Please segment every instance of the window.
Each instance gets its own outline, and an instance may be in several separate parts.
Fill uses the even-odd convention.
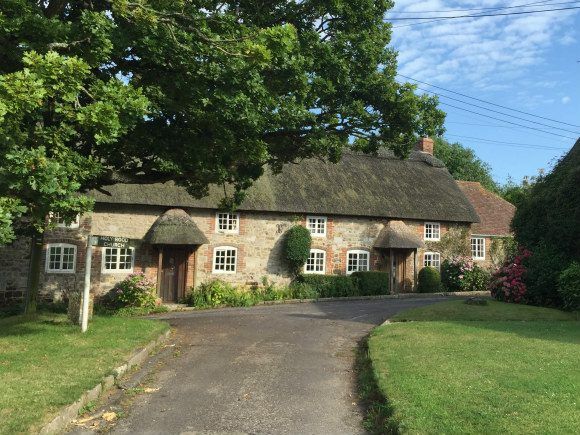
[[[311,249],[309,257],[304,267],[304,273],[319,274],[325,274],[325,262],[326,252],[322,250],[318,249]]]
[[[369,271],[369,258],[370,256],[368,251],[360,250],[351,250],[347,252],[347,264],[346,273],[350,274],[357,271]]]
[[[77,247],[75,245],[59,243],[60,244],[50,244],[47,246],[46,265],[46,271],[56,273],[74,273],[76,264],[76,251]]]
[[[134,248],[110,248],[108,247],[103,249],[102,270],[105,272],[133,272],[134,256]]]
[[[424,266],[429,266],[437,269],[438,271],[440,268],[440,254],[436,252],[426,252],[424,255]]]
[[[471,240],[471,247],[472,255],[473,259],[484,260],[485,258],[485,238],[481,237],[472,237]]]
[[[49,214],[49,218],[52,223],[56,223],[56,227],[61,228],[69,228],[73,229],[75,228],[79,228],[79,221],[80,216],[78,215],[76,216],[74,221],[67,225],[61,216],[60,213],[56,212],[50,212]]]
[[[239,213],[219,212],[216,215],[216,228],[218,233],[228,233],[235,234],[239,233]]]
[[[231,247],[220,247],[214,249],[213,264],[213,273],[236,273],[237,252],[237,248]]]
[[[430,222],[425,222],[424,229],[424,239],[426,240],[439,241],[440,239],[440,223]]]
[[[306,226],[309,230],[312,236],[317,237],[326,237],[326,229],[327,219],[326,217],[308,216],[306,220]]]

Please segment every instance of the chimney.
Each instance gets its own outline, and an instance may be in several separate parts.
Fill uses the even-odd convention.
[[[415,150],[427,153],[428,154],[433,155],[434,143],[434,142],[431,138],[427,137],[421,137],[419,139],[415,145]]]

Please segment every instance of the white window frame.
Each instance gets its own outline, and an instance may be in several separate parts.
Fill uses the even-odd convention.
[[[80,220],[80,216],[81,215],[77,214],[75,220],[70,223],[71,224],[66,224],[61,218],[59,213],[57,212],[50,212],[49,215],[49,220],[52,222],[56,222],[56,227],[58,228],[62,228],[75,229],[79,228]]]
[[[135,247],[124,248],[102,247],[102,254],[101,269],[102,273],[109,274],[114,274],[119,273],[126,274],[133,273],[134,268],[135,256]],[[119,250],[126,249],[131,250],[131,269],[119,269],[120,259]],[[107,250],[111,250],[113,249],[117,250],[116,257],[116,261],[117,269],[110,269],[106,267],[106,256]]]
[[[322,249],[310,249],[309,256],[309,257],[303,268],[304,274],[325,274],[326,268],[326,251]],[[322,254],[322,270],[308,270],[309,261],[311,256],[314,255],[314,266],[316,266],[316,255],[318,254]]]
[[[215,225],[216,233],[229,234],[239,234],[240,220],[240,213],[235,213],[219,211],[216,214],[216,220]],[[230,221],[231,222],[235,221],[235,228],[231,229],[226,228],[224,229],[220,228],[220,215],[226,220],[226,227],[230,225]]]
[[[481,237],[475,236],[470,238],[470,242],[472,257],[475,260],[485,260],[486,256],[486,242],[485,237]],[[477,252],[480,247],[483,255],[479,256],[478,257]],[[478,242],[481,242],[479,247]]]
[[[238,252],[238,248],[231,246],[220,246],[213,249],[212,269],[212,273],[217,274],[235,274],[237,271]],[[228,270],[216,269],[217,262],[216,261],[218,252],[226,252],[229,251],[234,251],[234,257],[233,270]],[[225,259],[228,258],[226,253]],[[225,265],[228,263],[224,263],[224,267]]]
[[[70,274],[75,273],[76,269],[77,251],[77,246],[73,244],[63,243],[52,243],[48,244],[47,243],[46,254],[45,270],[47,273],[51,273]],[[60,254],[59,268],[55,269],[50,267],[50,255],[51,248],[73,248],[73,256],[72,269],[62,269],[63,261],[63,255],[62,250]]]
[[[425,252],[423,256],[423,266],[426,267],[428,266],[440,270],[441,262],[441,257],[439,252]],[[428,256],[432,257],[428,259],[427,258]],[[427,264],[428,261],[431,264]],[[434,265],[435,262],[438,264]],[[435,261],[435,257],[437,260]]]
[[[325,216],[319,216],[311,215],[306,217],[306,228],[309,230],[312,237],[326,237],[327,233],[328,218]],[[323,230],[324,231],[320,232],[320,227],[322,223]],[[311,220],[316,221],[311,224]]]
[[[346,274],[349,275],[354,272],[361,271],[370,271],[370,252],[367,250],[348,250],[346,254]],[[355,254],[356,258],[356,268],[352,270],[349,270],[350,264],[350,256]],[[366,268],[360,268],[360,254],[367,256],[366,264]]]
[[[440,241],[441,233],[441,224],[438,222],[425,222],[424,225],[424,240],[433,241]],[[428,226],[431,226],[431,234],[432,235],[428,236],[428,232],[427,230]],[[435,231],[435,227],[437,230],[437,237],[433,236],[433,235]]]

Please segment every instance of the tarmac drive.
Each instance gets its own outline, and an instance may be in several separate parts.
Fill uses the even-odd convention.
[[[361,424],[362,416],[358,405],[353,367],[357,342],[374,327],[401,310],[443,300],[439,299],[391,299],[288,304],[243,308],[171,313],[160,317],[169,321],[175,331],[171,340],[175,350],[154,370],[148,383],[151,393],[139,395],[134,399],[125,417],[120,419],[112,429],[112,433],[257,433],[344,434],[364,433]]]

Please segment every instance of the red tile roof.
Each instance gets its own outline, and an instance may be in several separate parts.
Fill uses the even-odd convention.
[[[485,189],[479,182],[461,181],[457,181],[459,186],[472,205],[475,209],[480,218],[480,223],[473,223],[472,228],[472,234],[504,236],[511,234],[510,224],[515,212],[515,206],[497,195]]]

